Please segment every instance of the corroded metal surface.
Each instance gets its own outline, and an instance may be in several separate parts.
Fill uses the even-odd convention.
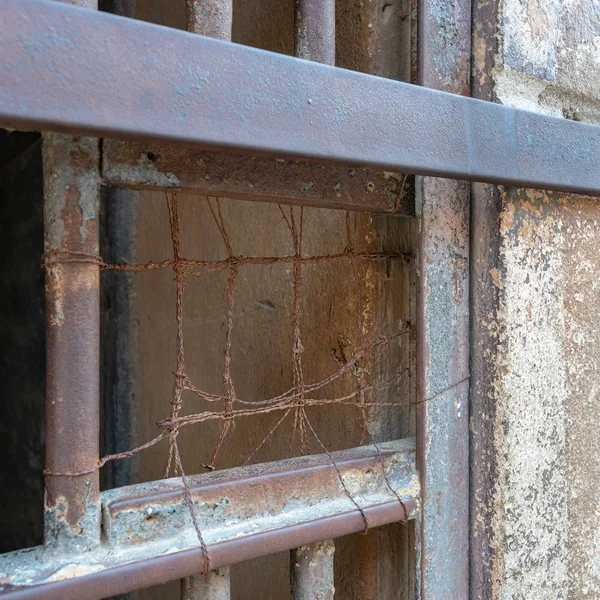
[[[231,40],[232,25],[233,19],[233,0],[186,0],[188,31],[218,39],[227,40]]]
[[[402,174],[270,158],[243,156],[223,153],[198,151],[182,147],[150,146],[144,143],[134,143],[104,140],[102,175],[105,184],[134,189],[174,190],[197,194],[301,205],[375,212],[393,212],[400,215],[414,215],[414,198],[404,183]]]
[[[417,360],[419,400],[429,400],[418,408],[418,461],[423,497],[420,535],[420,600],[463,600],[469,597],[469,504],[469,434],[468,430],[469,382],[469,186],[461,182],[429,178],[416,178],[419,231],[418,354]],[[419,78],[422,85],[459,94],[469,95],[470,41],[470,2],[466,0],[422,0],[419,5]]]
[[[291,600],[333,600],[335,591],[334,582],[334,560],[335,544],[333,540],[328,540],[323,542],[301,547],[292,551],[290,568],[291,586]]]
[[[99,239],[99,196],[100,190],[98,141],[90,138],[75,138],[61,134],[45,134],[43,141],[43,159],[45,186],[44,218],[45,222],[45,249],[48,254],[46,273],[46,341],[47,345],[46,390],[46,464],[45,543],[84,550],[98,543],[100,535],[100,516],[98,472],[79,477],[66,477],[59,474],[89,470],[95,465],[99,454],[99,270],[93,262],[65,262],[51,260],[55,252],[71,252],[97,255]]]
[[[497,550],[493,545],[492,510],[497,469],[497,461],[494,450],[496,419],[495,381],[497,367],[491,358],[495,350],[499,333],[496,318],[499,312],[500,243],[500,225],[501,201],[497,186],[487,184],[473,184],[471,192],[472,197],[471,224],[471,356],[470,416],[471,439],[470,456],[470,588],[473,599],[490,600],[494,597],[493,587],[494,581],[493,567]],[[498,2],[482,2],[473,4],[472,42],[474,51],[472,69],[471,93],[473,97],[488,101],[496,101],[492,77],[499,45],[498,26]]]
[[[104,542],[92,552],[47,553],[41,548],[0,555],[0,590],[11,591],[15,599],[36,598],[70,600],[112,595],[191,575],[198,571],[200,550],[180,479],[176,478],[131,486],[101,493]],[[253,558],[306,545],[363,530],[363,518],[342,488],[337,472],[327,455],[317,455],[188,477],[192,495],[213,568],[218,568]],[[360,504],[373,527],[416,516],[418,510],[419,484],[415,466],[414,439],[380,444],[381,455],[371,446],[332,453],[347,488]],[[382,467],[393,490],[402,498],[407,510],[406,516],[395,494],[388,488]]]
[[[299,58],[331,65],[335,64],[335,0],[295,0],[295,55]]]
[[[4,90],[0,98],[0,124],[14,127],[65,130],[114,137],[181,142],[213,149],[235,149],[284,157],[301,157],[353,165],[376,165],[387,170],[600,194],[600,127],[539,115],[477,100],[348,71],[123,18],[40,0],[5,0],[0,6],[0,78]],[[71,84],[67,89],[54,73],[63,72]],[[161,53],[141,52],[142,47],[161,47]]]

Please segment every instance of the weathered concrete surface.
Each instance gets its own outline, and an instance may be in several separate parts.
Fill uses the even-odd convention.
[[[600,71],[600,6],[597,0],[547,0],[543,2],[522,2],[518,0],[506,0],[502,5],[500,24],[501,53],[497,58],[496,69],[493,76],[497,95],[501,102],[512,106],[586,122],[598,122],[600,111],[600,83],[598,79]]]
[[[596,451],[600,410],[596,397],[600,388],[598,351],[600,344],[597,322],[598,292],[596,247],[600,240],[597,225],[600,218],[600,204],[594,199],[530,191],[502,191],[500,270],[492,274],[500,292],[499,313],[488,323],[497,340],[496,352],[488,355],[496,374],[492,395],[495,401],[494,443],[497,474],[494,489],[491,544],[495,552],[493,567],[493,598],[600,598],[600,573],[598,535],[600,524],[599,456]]]
[[[598,315],[598,256],[600,203],[586,197],[474,185],[472,247],[473,345],[471,402],[472,458],[472,569],[471,592],[473,598],[544,600],[551,598],[572,600],[600,598],[600,457],[597,451],[600,404],[595,400],[600,389]],[[600,4],[595,0],[527,2],[508,0],[502,3],[482,2],[475,7],[473,95],[520,108],[600,124]]]

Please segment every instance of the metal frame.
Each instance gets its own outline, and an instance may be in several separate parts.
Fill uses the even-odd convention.
[[[418,177],[415,184],[419,237],[419,278],[417,308],[417,376],[419,408],[417,417],[418,465],[421,483],[420,595],[424,599],[462,600],[469,597],[469,512],[468,427],[469,409],[469,222],[470,200],[468,183],[453,180]],[[470,0],[419,0],[419,84],[468,97],[471,47]],[[443,33],[448,30],[455,32],[449,41]]]
[[[414,439],[380,444],[381,455],[371,446],[333,453],[340,476],[327,455],[312,456],[188,477],[198,517],[214,569],[268,554],[292,549],[364,530],[364,520],[339,483],[342,476],[374,527],[405,519],[414,519],[418,514],[419,483],[416,473]],[[180,479],[176,478],[105,491],[100,496],[104,533],[103,543],[87,553],[76,550],[50,553],[43,547],[0,555],[0,576],[4,586],[15,587],[10,597],[18,600],[36,598],[63,600],[105,597],[195,574],[201,565],[198,542],[185,500]],[[386,476],[393,491],[402,498],[404,508],[387,485]]]
[[[114,140],[102,140],[102,180],[105,185],[134,189],[171,190],[194,194],[288,204],[414,216],[414,195],[405,183],[405,175],[371,169],[347,167],[258,156],[249,156],[218,152],[199,151],[188,147],[150,144],[143,142],[125,142]]]
[[[600,194],[600,132],[596,126],[540,115],[448,93],[353,72],[120,17],[44,0],[5,0],[0,7],[0,50],[3,93],[0,97],[0,123],[10,127],[60,131],[113,138],[179,143],[203,149],[236,151],[365,167],[378,167],[389,171],[575,192],[594,195]],[[161,53],[146,52],[142,49],[161,47]]]
[[[470,4],[457,0],[454,4],[425,0],[419,5],[419,81],[430,90],[232,44],[230,0],[188,0],[189,31],[221,38],[217,40],[45,0],[4,0],[0,7],[0,125],[54,132],[44,138],[46,251],[97,254],[100,182],[132,188],[176,189],[319,206],[411,214],[414,209],[398,187],[398,172],[577,192],[600,196],[600,128],[538,115],[463,97],[468,94]],[[468,187],[462,183],[418,178],[416,198],[420,228],[419,357],[419,398],[422,402],[417,441],[420,487],[417,483],[413,449],[409,440],[384,445],[384,469],[411,511],[405,516],[379,478],[367,481],[378,460],[371,449],[355,449],[336,456],[342,472],[358,478],[369,517],[377,525],[416,515],[421,486],[419,595],[423,600],[467,597],[468,487],[467,427],[468,347]],[[80,478],[47,477],[45,547],[0,556],[3,587],[16,598],[94,598],[196,573],[199,563],[190,525],[184,518],[175,553],[169,523],[153,517],[154,507],[166,503],[177,513],[182,501],[180,482],[153,483],[99,494],[96,471]],[[98,458],[98,268],[89,262],[49,264],[47,284],[48,328],[48,470],[57,473],[90,469]],[[327,540],[363,528],[359,512],[338,505],[344,498],[329,458],[319,457],[266,465],[257,477],[255,468],[194,477],[194,496],[239,495],[258,486],[263,498],[272,499],[275,481],[283,496],[313,503],[309,481],[319,478],[322,514],[310,510],[300,521],[276,526],[286,514],[273,507],[256,531],[229,538],[223,518],[205,515],[211,564],[216,568],[255,556]],[[333,63],[333,0],[296,0],[298,57]],[[295,576],[295,598],[309,597],[314,580],[300,567]],[[449,20],[456,26],[456,46],[446,46],[439,29]],[[331,590],[331,560],[323,558],[321,580]],[[190,598],[207,583],[192,577],[184,585]],[[233,165],[244,173],[237,181],[218,176]],[[119,519],[127,521],[139,539],[119,534]],[[320,556],[320,546],[297,550],[296,556]],[[240,499],[233,508],[242,522],[249,507]],[[65,133],[135,141],[102,141],[71,137]],[[251,181],[268,175],[272,182],[257,190]],[[301,188],[306,177],[319,181],[312,191]],[[180,144],[163,157],[162,145]],[[160,54],[143,51],[160,46]],[[448,326],[432,328],[436,319]],[[100,523],[108,534],[100,540]],[[80,2],[92,9],[93,0]],[[215,154],[216,150],[243,154]]]

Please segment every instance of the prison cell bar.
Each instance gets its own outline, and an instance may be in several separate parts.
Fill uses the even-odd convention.
[[[594,138],[594,134],[590,139],[589,137],[590,144],[589,155],[587,156],[588,160],[588,167],[591,160],[594,165],[593,161],[595,160],[597,163],[597,154],[593,153],[596,152],[596,146],[594,146],[594,140],[597,140],[597,133],[596,133]],[[576,141],[574,149],[577,150],[584,150],[583,143],[580,139],[579,141]],[[576,189],[577,190],[579,188],[572,188],[572,184],[566,183],[562,183],[558,184],[564,189]],[[597,183],[598,182],[594,183],[594,179],[591,180],[591,185],[596,187],[592,187],[591,190],[596,192],[597,194],[597,190],[598,186]],[[550,179],[549,187],[556,184],[554,184]],[[572,130],[567,129],[565,131],[570,131]],[[571,150],[573,150],[573,146],[571,146]],[[555,124],[557,128],[559,126]],[[576,129],[572,131],[578,131]],[[545,179],[544,181],[549,181]],[[508,110],[506,109],[501,109],[504,110]],[[591,128],[592,131],[594,129],[592,128]],[[589,129],[588,129],[589,132],[591,130]],[[503,113],[506,114],[508,113]],[[563,126],[562,124],[561,127]],[[564,134],[567,135],[569,134]]]
[[[189,32],[227,41],[231,41],[233,21],[233,0],[186,0],[187,16],[187,28]],[[231,585],[229,568],[227,566],[219,571],[211,571],[208,575],[198,574],[181,579],[181,592],[182,600],[230,600]]]
[[[414,438],[380,444],[380,455],[372,445],[333,453],[339,473],[327,455],[316,455],[191,476],[188,481],[213,568],[217,569],[262,556],[298,548],[363,530],[364,521],[340,483],[340,475],[374,527],[417,516],[419,497],[419,482],[416,472]],[[0,555],[0,588],[13,600],[83,600],[114,595],[192,575],[198,571],[200,551],[180,477],[101,492],[103,540],[99,546],[87,552],[49,552],[44,546]]]
[[[335,64],[335,0],[295,0],[295,57],[302,59],[331,65]],[[290,555],[291,600],[333,600],[334,588],[334,571],[333,556],[336,543],[332,539],[294,549]]]
[[[334,580],[334,562],[335,544],[332,539],[307,546],[303,546],[292,551],[290,564],[291,596],[293,600],[333,600],[335,591]]]
[[[93,469],[99,457],[100,331],[99,294],[100,272],[93,259],[99,252],[100,181],[98,139],[76,138],[66,134],[46,133],[43,137],[44,205],[46,273],[46,451],[44,527],[44,543],[49,552],[84,552],[95,548],[100,542],[100,512],[99,475],[97,470],[77,479],[63,474]],[[79,5],[97,10],[96,0],[76,0]],[[67,252],[72,260],[54,260]]]
[[[335,65],[335,0],[295,0],[295,57],[302,59],[330,65]]]
[[[418,585],[421,599],[463,600],[469,597],[469,525],[468,521],[469,441],[468,421],[469,417],[469,222],[470,200],[468,183],[455,180],[417,177],[415,184],[418,232],[417,347],[417,462],[422,492],[418,549],[419,554]],[[421,85],[468,97],[471,49],[470,0],[418,0],[418,78]],[[448,30],[454,31],[450,39],[443,33]]]
[[[99,136],[186,144],[206,149],[236,150],[287,158],[300,158],[356,166],[373,166],[392,171],[600,195],[600,127],[537,114],[422,87],[366,75],[107,14],[90,11],[47,0],[4,0],[0,5],[0,124],[10,127],[65,131]],[[148,48],[160,48],[161,52],[148,52]]]

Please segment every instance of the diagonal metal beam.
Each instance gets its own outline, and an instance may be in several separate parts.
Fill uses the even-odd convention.
[[[0,126],[66,131],[118,138],[178,142],[208,149],[239,150],[288,158],[298,157],[357,166],[376,166],[391,171],[562,190],[600,195],[600,127],[535,114],[473,99],[331,67],[111,15],[44,0],[3,0],[0,6]]]

